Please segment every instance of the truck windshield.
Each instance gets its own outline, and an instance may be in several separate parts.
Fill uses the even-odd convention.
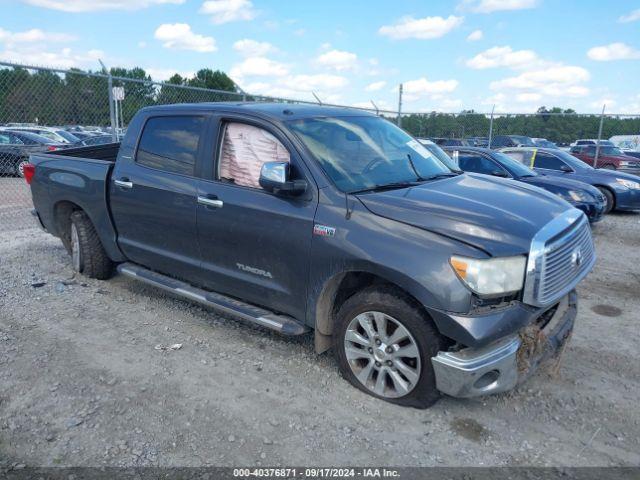
[[[401,186],[442,176],[454,175],[451,170],[418,142],[392,123],[378,117],[362,116],[351,117],[322,117],[289,121],[288,125],[313,155],[338,188],[345,192],[353,192],[384,187]]]

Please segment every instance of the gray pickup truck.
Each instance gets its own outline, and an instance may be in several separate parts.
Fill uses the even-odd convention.
[[[144,108],[134,117],[121,144],[66,150],[59,153],[33,155],[24,175],[30,184],[37,218],[45,230],[62,239],[76,271],[93,278],[108,279],[114,271],[240,319],[291,336],[313,331],[318,353],[333,348],[342,375],[356,387],[379,398],[402,405],[427,408],[443,393],[460,398],[511,390],[543,362],[559,355],[572,331],[577,309],[575,287],[594,266],[595,254],[588,222],[584,214],[550,193],[525,184],[451,170],[409,135],[384,119],[355,110],[302,105],[207,103]]]

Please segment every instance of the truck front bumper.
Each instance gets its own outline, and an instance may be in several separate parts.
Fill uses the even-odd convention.
[[[441,392],[456,397],[471,397],[507,391],[524,381],[545,361],[558,356],[565,346],[572,332],[577,312],[577,294],[573,291],[567,295],[553,308],[522,329],[516,334],[507,336],[481,348],[467,348],[454,352],[440,352],[431,359],[435,374],[437,387]]]

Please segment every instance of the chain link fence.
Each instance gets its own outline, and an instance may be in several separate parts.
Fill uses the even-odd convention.
[[[0,62],[0,231],[30,227],[34,223],[28,211],[32,208],[29,188],[21,177],[21,166],[32,152],[68,147],[73,139],[69,133],[88,144],[118,140],[131,119],[140,108],[159,104],[237,101],[247,101],[313,104],[313,102],[271,97],[241,92],[224,91],[114,76],[108,74],[56,69]],[[456,114],[439,112],[417,113],[360,108],[397,123],[414,136],[432,139],[439,143],[467,144],[477,146],[495,146],[500,137],[508,135],[547,139],[565,149],[578,139],[613,139],[627,150],[640,150],[640,115],[587,115],[566,111],[544,111],[534,114],[461,112]],[[41,143],[43,135],[49,143]]]

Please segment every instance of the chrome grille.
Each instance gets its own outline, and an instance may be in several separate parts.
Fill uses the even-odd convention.
[[[523,300],[527,303],[538,306],[543,306],[551,304],[573,289],[592,268],[595,262],[595,251],[588,222],[584,214],[576,210],[570,210],[561,217],[557,218],[540,231],[532,243],[527,269],[527,274]]]

